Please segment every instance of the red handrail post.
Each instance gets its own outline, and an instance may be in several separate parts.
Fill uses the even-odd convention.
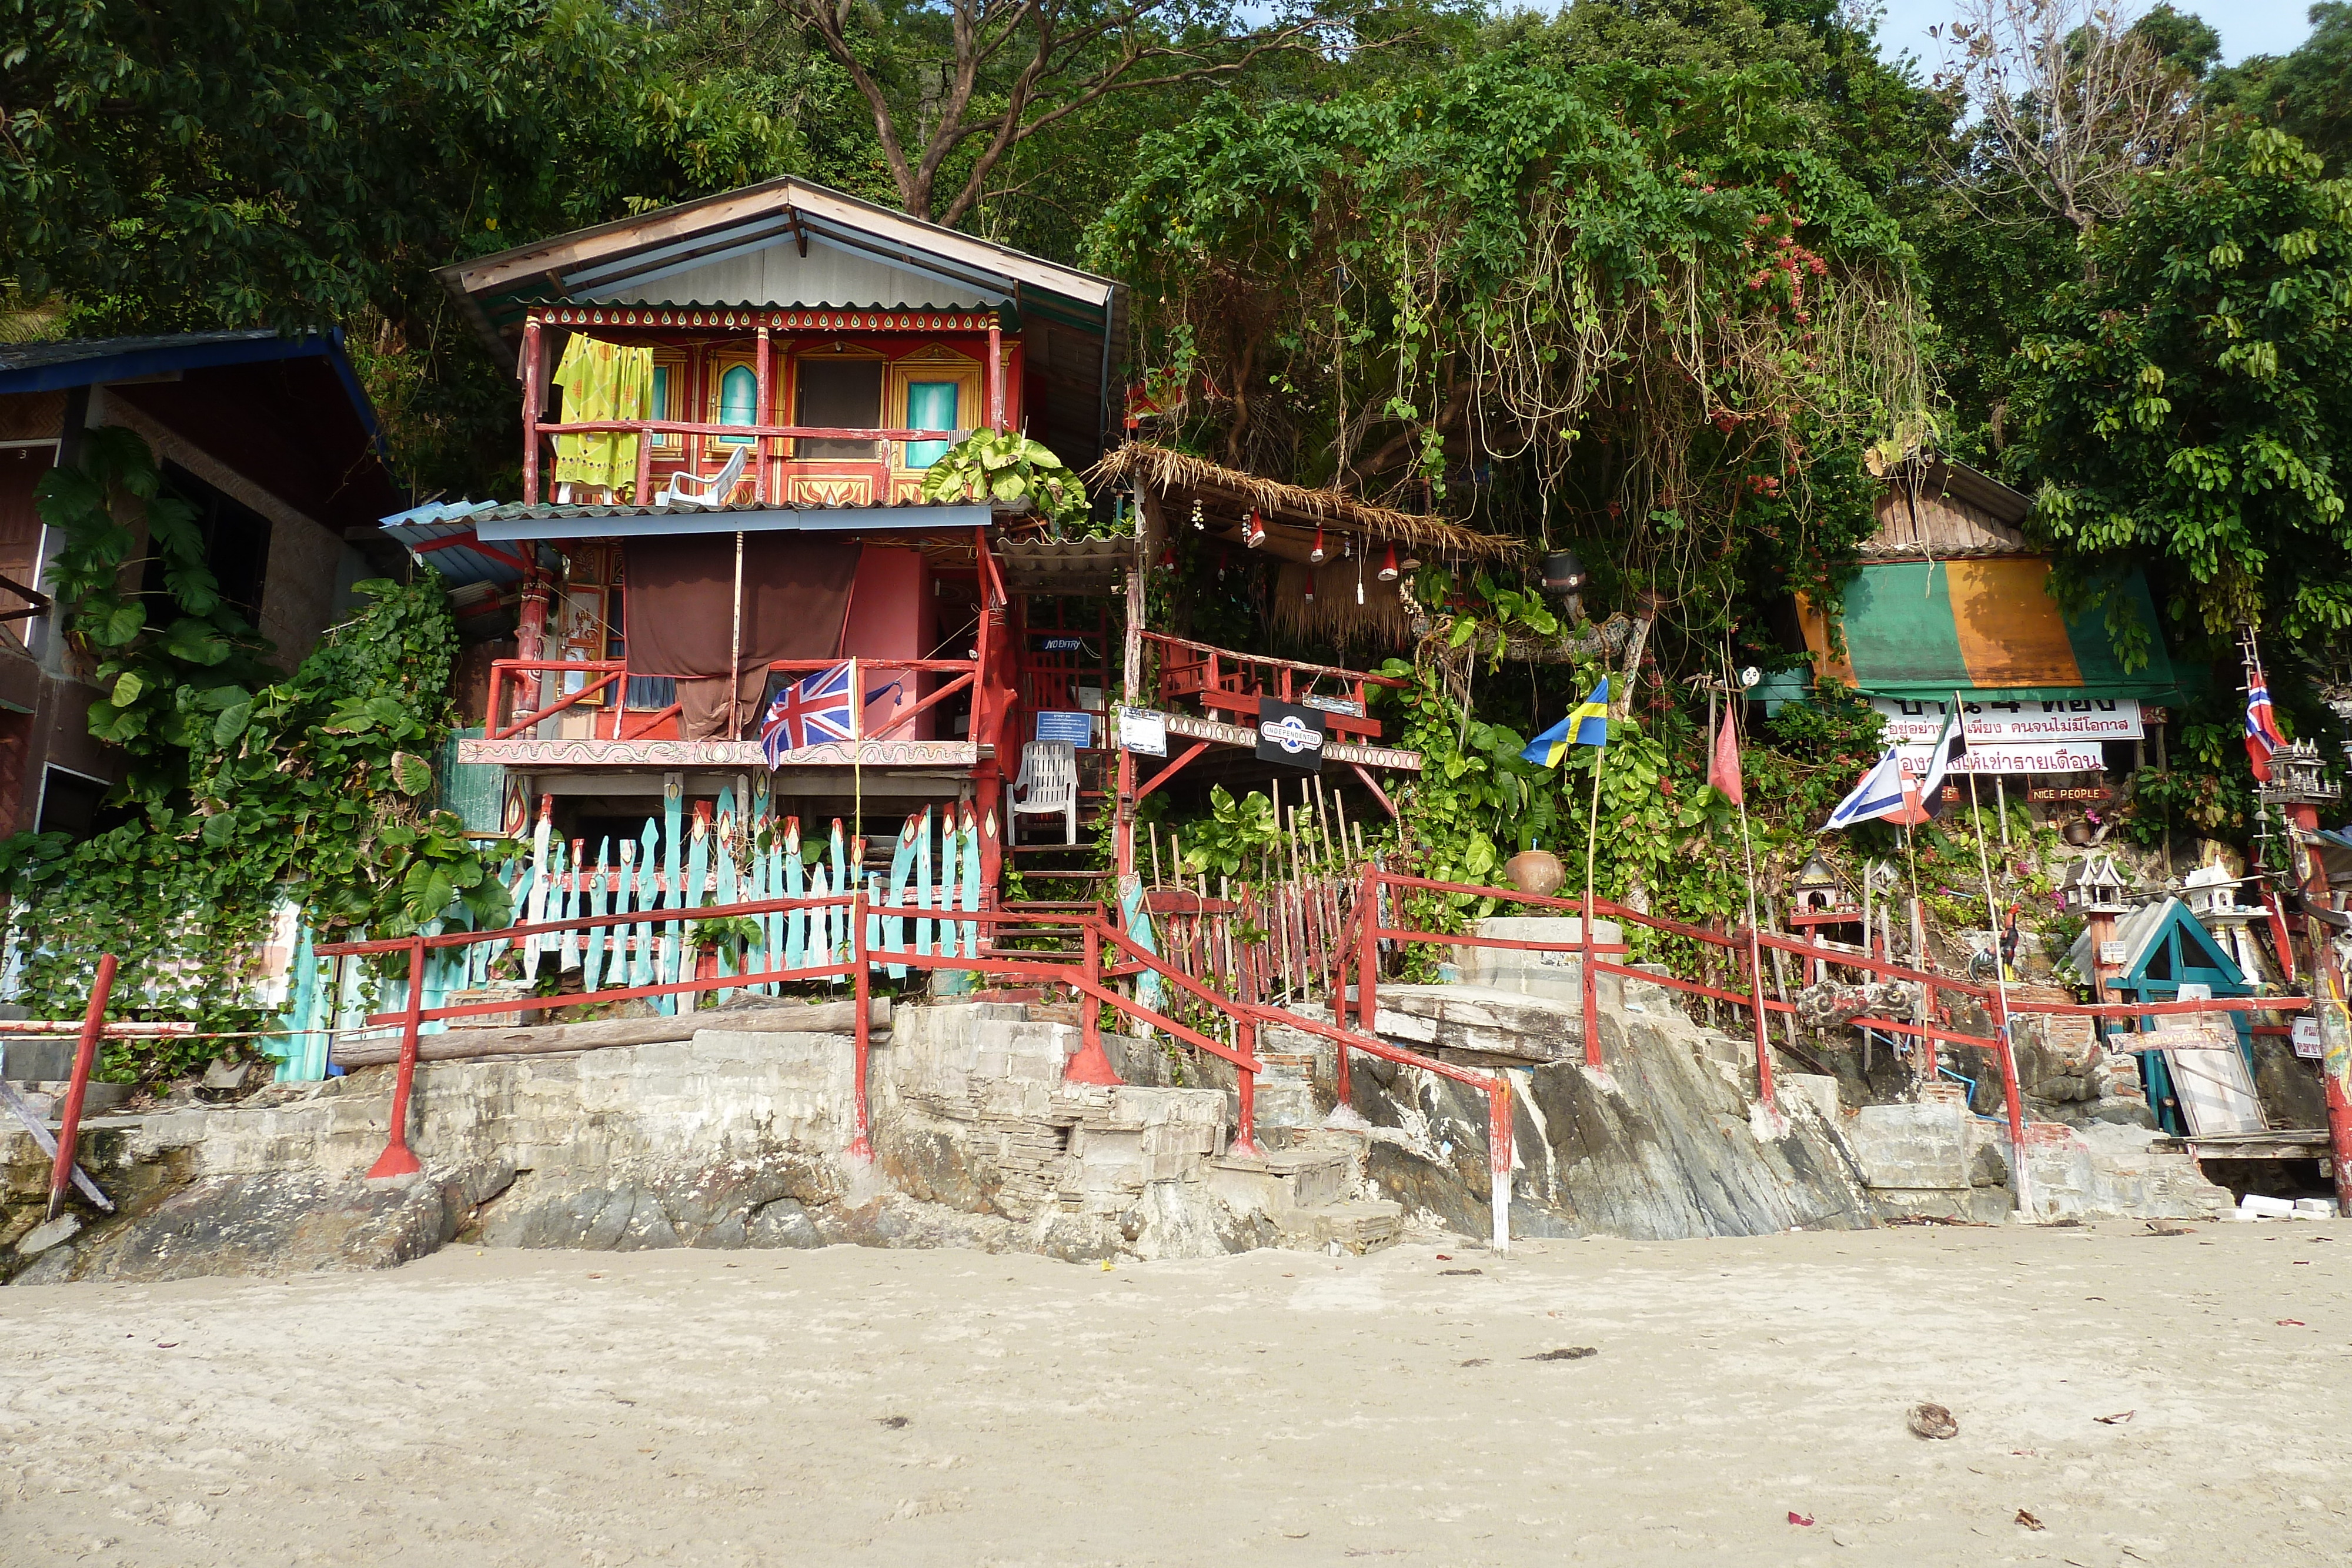
[[[1064,1082],[1102,1085],[1117,1085],[1123,1082],[1108,1060],[1101,1042],[1100,1003],[1090,991],[1080,995],[1080,1047],[1064,1067]],[[1091,987],[1102,986],[1100,931],[1099,920],[1083,921],[1083,973]],[[1245,1105],[1248,1092],[1245,1084],[1244,1092]]]
[[[870,1044],[871,978],[866,945],[865,889],[861,886],[852,893],[850,908],[853,986],[856,1011],[854,1044],[853,1134],[848,1151],[850,1158],[862,1162],[872,1159],[868,1097]]]
[[[1379,964],[1378,937],[1380,929],[1379,899],[1381,872],[1368,860],[1362,875],[1355,1006],[1356,1023],[1360,1032],[1377,1035],[1377,978]]]
[[[1749,928],[1748,959],[1752,1022],[1758,1072],[1759,1101],[1769,1108],[1776,1103],[1776,1088],[1770,1051],[1769,1020],[1761,981],[1761,946],[1759,932],[1752,925]]]
[[[1237,1071],[1238,1085],[1238,1113],[1236,1129],[1229,1152],[1236,1157],[1255,1158],[1260,1155],[1254,1137],[1255,1067],[1239,1067]],[[1235,1044],[1240,1052],[1255,1062],[1256,1058],[1255,1020],[1244,1015],[1235,1014],[1234,1019]]]
[[[1490,1205],[1492,1219],[1492,1248],[1496,1256],[1507,1255],[1509,1249],[1509,1211],[1515,1159],[1515,1120],[1511,1089],[1507,1071],[1496,1069],[1488,1091],[1489,1103]]]
[[[370,1178],[383,1178],[417,1173],[423,1166],[407,1145],[407,1127],[415,1068],[417,1064],[424,985],[425,940],[421,935],[411,939],[407,948],[410,970],[402,1045],[394,1093],[389,1136],[384,1150],[367,1174]]]
[[[53,1221],[60,1213],[75,1166],[76,1145],[88,1083],[94,1070],[99,1042],[105,1030],[104,1015],[117,967],[117,957],[110,953],[100,955],[86,1009],[63,1111],[53,1161],[51,1186],[46,1218]]]

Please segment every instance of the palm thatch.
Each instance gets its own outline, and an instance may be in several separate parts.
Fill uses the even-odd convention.
[[[1278,572],[1267,604],[1273,629],[1303,641],[1337,646],[1400,647],[1411,640],[1413,612],[1394,582],[1380,581],[1376,570],[1360,555],[1349,560],[1328,560],[1319,565],[1285,561]]]
[[[1135,442],[1114,450],[1086,475],[1088,489],[1143,487],[1184,517],[1197,505],[1203,526],[1223,538],[1242,542],[1244,520],[1254,512],[1265,523],[1267,536],[1262,548],[1288,561],[1306,562],[1318,530],[1328,534],[1327,545],[1335,554],[1343,535],[1360,550],[1384,550],[1390,546],[1454,562],[1515,561],[1525,558],[1528,548],[1520,538],[1480,533],[1446,520],[1372,505],[1339,490],[1307,488],[1265,478],[1148,443]]]

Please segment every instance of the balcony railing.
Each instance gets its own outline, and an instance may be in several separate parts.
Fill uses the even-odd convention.
[[[1326,727],[1336,734],[1376,741],[1382,731],[1380,721],[1369,716],[1369,691],[1374,687],[1402,688],[1408,683],[1399,678],[1338,667],[1239,653],[1161,633],[1146,632],[1143,638],[1160,649],[1159,691],[1161,698],[1192,697],[1210,716],[1255,720],[1265,699],[1318,708],[1326,715]]]
[[[770,466],[775,462],[790,460],[769,449],[770,441],[815,439],[880,443],[932,441],[954,443],[967,436],[970,431],[702,423],[670,420],[595,420],[533,424],[525,476],[525,504],[537,504],[540,496],[538,436],[636,434],[639,437],[634,491],[641,502],[651,494],[654,434],[722,440],[730,445],[751,444],[754,449],[744,476],[753,482],[755,500],[772,500]],[[833,458],[819,461],[884,463],[879,452],[873,459]],[[697,461],[689,455],[684,467],[695,473]]]
[[[658,709],[628,710],[625,701],[626,660],[507,660],[495,661],[491,667],[484,738],[501,741],[522,736],[542,722],[602,694],[610,710],[609,725],[601,715],[585,738],[614,741],[641,740],[682,711],[676,702]],[[914,721],[949,698],[974,687],[976,661],[853,657],[847,659],[777,661],[764,667],[798,677],[849,664],[853,743],[905,737]],[[950,678],[907,706],[896,708],[869,732],[864,700],[874,674],[903,671],[908,677],[942,674]],[[546,676],[583,675],[578,690],[558,692],[551,702],[545,692],[527,692],[535,678],[543,688]],[[542,705],[517,716],[509,708],[519,700],[536,700]],[[744,716],[756,725],[762,713],[754,710]]]

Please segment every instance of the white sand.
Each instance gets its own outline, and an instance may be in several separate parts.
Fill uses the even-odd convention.
[[[1914,1229],[1667,1244],[1534,1243],[1507,1261],[1417,1246],[1348,1260],[1287,1253],[1110,1270],[955,1252],[554,1254],[456,1250],[388,1274],[0,1291],[0,1563],[1324,1563],[1359,1557],[1434,1563],[2340,1564],[2352,1552],[2351,1225],[2210,1225],[2174,1239],[2134,1231]],[[1950,1406],[1959,1436],[1928,1443],[1905,1430],[1906,1408],[1923,1399]],[[1523,1360],[1567,1344],[1598,1347],[1590,1360]]]

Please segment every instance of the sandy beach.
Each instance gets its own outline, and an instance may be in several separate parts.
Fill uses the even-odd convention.
[[[2026,1230],[1927,1228],[1672,1243],[1528,1243],[1510,1258],[1417,1244],[1360,1259],[1267,1251],[1209,1261],[1110,1268],[950,1251],[565,1253],[451,1249],[392,1273],[1,1291],[0,1557],[11,1564],[538,1563],[2340,1563],[2351,1548],[2352,1227],[2320,1223]],[[1958,1435],[1930,1442],[1906,1429],[1906,1410],[1926,1400],[1951,1409]]]

